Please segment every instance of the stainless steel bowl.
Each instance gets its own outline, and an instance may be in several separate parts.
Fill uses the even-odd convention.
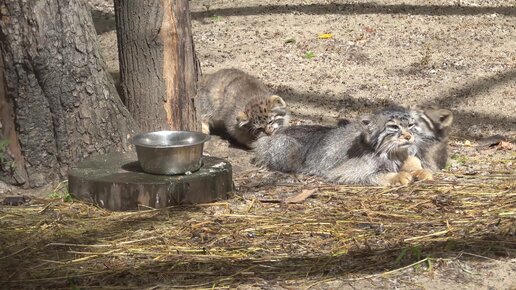
[[[180,131],[158,131],[139,134],[133,137],[130,142],[135,146],[139,163],[143,170],[148,173],[168,175],[181,174],[189,171],[192,172],[200,169],[204,143],[210,139],[209,135],[200,132]]]

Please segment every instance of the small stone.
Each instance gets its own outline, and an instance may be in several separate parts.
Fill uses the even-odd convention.
[[[12,191],[12,186],[2,181],[0,181],[0,194],[3,194],[8,193]]]
[[[19,206],[28,202],[31,200],[29,197],[25,196],[9,196],[4,199],[2,203],[4,205],[15,206]]]

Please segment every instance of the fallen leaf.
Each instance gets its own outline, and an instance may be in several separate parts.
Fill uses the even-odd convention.
[[[513,148],[513,144],[511,142],[505,141],[501,141],[498,145],[498,149],[501,150],[511,150]]]
[[[317,190],[315,189],[310,189],[308,190],[304,190],[300,193],[296,195],[285,198],[284,202],[287,203],[300,203],[307,199],[309,197],[313,195]]]
[[[211,17],[212,21],[215,22],[220,21],[224,18],[223,17],[218,15],[215,15]]]
[[[325,34],[320,34],[319,37],[319,39],[329,39],[333,37],[333,35],[329,33],[323,33]]]
[[[473,146],[472,145],[471,141],[467,140],[465,141],[464,142],[464,146],[469,147]]]
[[[363,29],[367,32],[370,33],[374,33],[375,31],[376,30],[370,27],[367,27],[367,26]]]
[[[492,135],[494,136],[487,137],[480,140],[478,142],[479,147],[488,147],[497,145],[505,139],[505,137],[501,135]]]
[[[294,43],[297,41],[293,38],[290,38],[285,41],[286,44],[290,43]]]

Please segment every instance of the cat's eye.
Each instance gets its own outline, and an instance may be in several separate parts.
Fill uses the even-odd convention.
[[[400,130],[400,126],[392,124],[391,125],[387,125],[387,129],[391,131],[398,131]]]
[[[415,124],[416,123],[410,123],[408,126],[409,130],[410,129],[414,128]]]

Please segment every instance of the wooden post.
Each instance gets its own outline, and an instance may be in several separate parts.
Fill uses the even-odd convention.
[[[200,129],[200,119],[195,109],[194,101],[198,71],[194,50],[189,12],[188,0],[167,0],[133,1],[115,0],[115,7],[122,91],[125,96],[126,105],[134,118],[143,131],[151,131],[167,129],[196,131]]]

